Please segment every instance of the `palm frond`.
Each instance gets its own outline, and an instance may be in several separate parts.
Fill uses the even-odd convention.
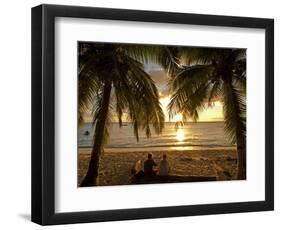
[[[235,62],[234,65],[233,74],[234,78],[233,78],[235,82],[234,83],[241,87],[246,93],[246,58],[242,58]]]
[[[122,66],[119,62],[118,68],[115,68],[116,72],[116,78],[113,83],[114,84],[116,99],[121,102],[117,104],[121,115],[125,111],[127,112],[129,118],[133,124],[134,131],[137,141],[139,137],[138,132],[139,129],[145,130],[147,136],[148,138],[151,134],[150,126],[151,124],[157,134],[162,131],[164,123],[164,114],[160,105],[158,96],[158,92],[156,87],[150,76],[143,70],[143,65],[130,57],[123,57],[125,60]]]
[[[226,50],[227,49],[221,48],[214,48],[194,47],[184,47],[182,51],[182,60],[187,64],[185,65],[200,64],[211,64],[213,60],[217,60],[222,57],[222,56]]]
[[[229,83],[225,83],[223,89],[223,108],[225,123],[225,130],[228,135],[229,140],[233,143],[237,142],[236,141],[237,134],[237,130],[245,136],[246,136],[246,102],[244,93],[240,90],[235,87],[230,81]]]
[[[124,49],[126,50],[126,54],[133,59],[142,63],[146,64],[150,63],[154,63],[160,65],[168,74],[173,75],[182,69],[181,60],[180,61],[181,53],[181,48],[179,47],[170,46],[150,45],[124,45]]]
[[[222,81],[219,79],[218,79],[213,83],[211,84],[210,88],[208,103],[209,106],[211,106],[213,102],[214,102],[221,99],[222,89],[221,91],[222,87]]]
[[[102,110],[102,103],[103,93],[101,92],[99,92],[95,97],[91,104],[91,114],[93,118],[92,125],[93,129],[95,129],[99,118],[101,116]],[[109,130],[114,119],[114,105],[111,103],[109,106],[106,119],[103,138],[102,142],[102,146],[103,146],[108,142],[109,136]],[[94,138],[93,139],[94,141]]]
[[[170,102],[168,106],[169,113],[170,119],[175,115],[179,113],[183,115],[184,120],[191,117],[196,121],[198,117],[198,111],[203,109],[204,107],[205,100],[208,94],[209,88],[212,82],[209,80],[209,76],[212,72],[212,66],[208,65],[198,65],[196,66],[188,67],[177,75],[176,77],[171,80],[170,85],[171,90],[172,94]]]
[[[78,111],[79,123],[80,125],[83,121],[83,117],[85,113],[89,110],[90,104],[95,103],[95,97],[99,92],[101,84],[100,82],[93,72],[88,72],[90,73],[81,74],[79,75],[78,94]]]
[[[124,51],[126,56],[127,56],[135,60],[144,64],[153,63],[157,63],[157,59],[160,54],[162,49],[164,49],[160,46],[154,45],[135,45],[125,44],[121,46]]]

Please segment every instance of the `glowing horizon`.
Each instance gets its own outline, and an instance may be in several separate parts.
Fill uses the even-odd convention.
[[[205,110],[199,112],[199,117],[197,121],[198,122],[209,122],[224,121],[223,112],[223,106],[221,102],[216,100],[213,104],[213,106],[209,107],[206,104],[206,109],[203,109]],[[167,96],[159,99],[163,112],[165,116],[165,122],[178,122],[183,121],[182,116],[181,114],[176,114],[173,118],[169,119],[168,105],[170,101],[170,98],[171,97]],[[85,122],[92,122],[92,118],[91,113],[90,111],[85,114],[84,118]],[[126,114],[124,114],[122,121],[126,123],[127,122],[131,122],[126,118]],[[193,122],[193,118],[191,118],[186,121],[188,122]],[[116,119],[114,119],[114,123],[119,121],[118,120],[116,115]]]

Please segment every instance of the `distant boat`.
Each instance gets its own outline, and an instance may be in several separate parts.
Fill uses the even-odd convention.
[[[84,132],[84,135],[88,136],[90,133],[88,130]]]

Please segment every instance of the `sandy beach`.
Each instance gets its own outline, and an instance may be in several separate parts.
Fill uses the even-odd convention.
[[[182,151],[170,150],[164,152],[162,151],[153,151],[119,152],[105,151],[100,158],[99,177],[99,186],[112,185],[126,185],[131,184],[131,176],[132,178],[131,170],[135,163],[139,160],[145,161],[149,152],[153,154],[153,158],[158,165],[160,161],[163,153],[166,153],[171,169],[170,174],[172,175],[187,176],[217,176],[218,180],[231,180],[235,179],[237,168],[237,164],[236,149],[211,149],[209,150],[186,150]],[[87,148],[80,148],[78,158],[78,185],[80,183],[86,173],[90,157],[91,149]]]

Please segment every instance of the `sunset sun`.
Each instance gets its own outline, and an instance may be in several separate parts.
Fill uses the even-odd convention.
[[[178,128],[176,132],[176,139],[181,142],[182,141],[185,139],[185,134],[183,129],[182,128]]]

